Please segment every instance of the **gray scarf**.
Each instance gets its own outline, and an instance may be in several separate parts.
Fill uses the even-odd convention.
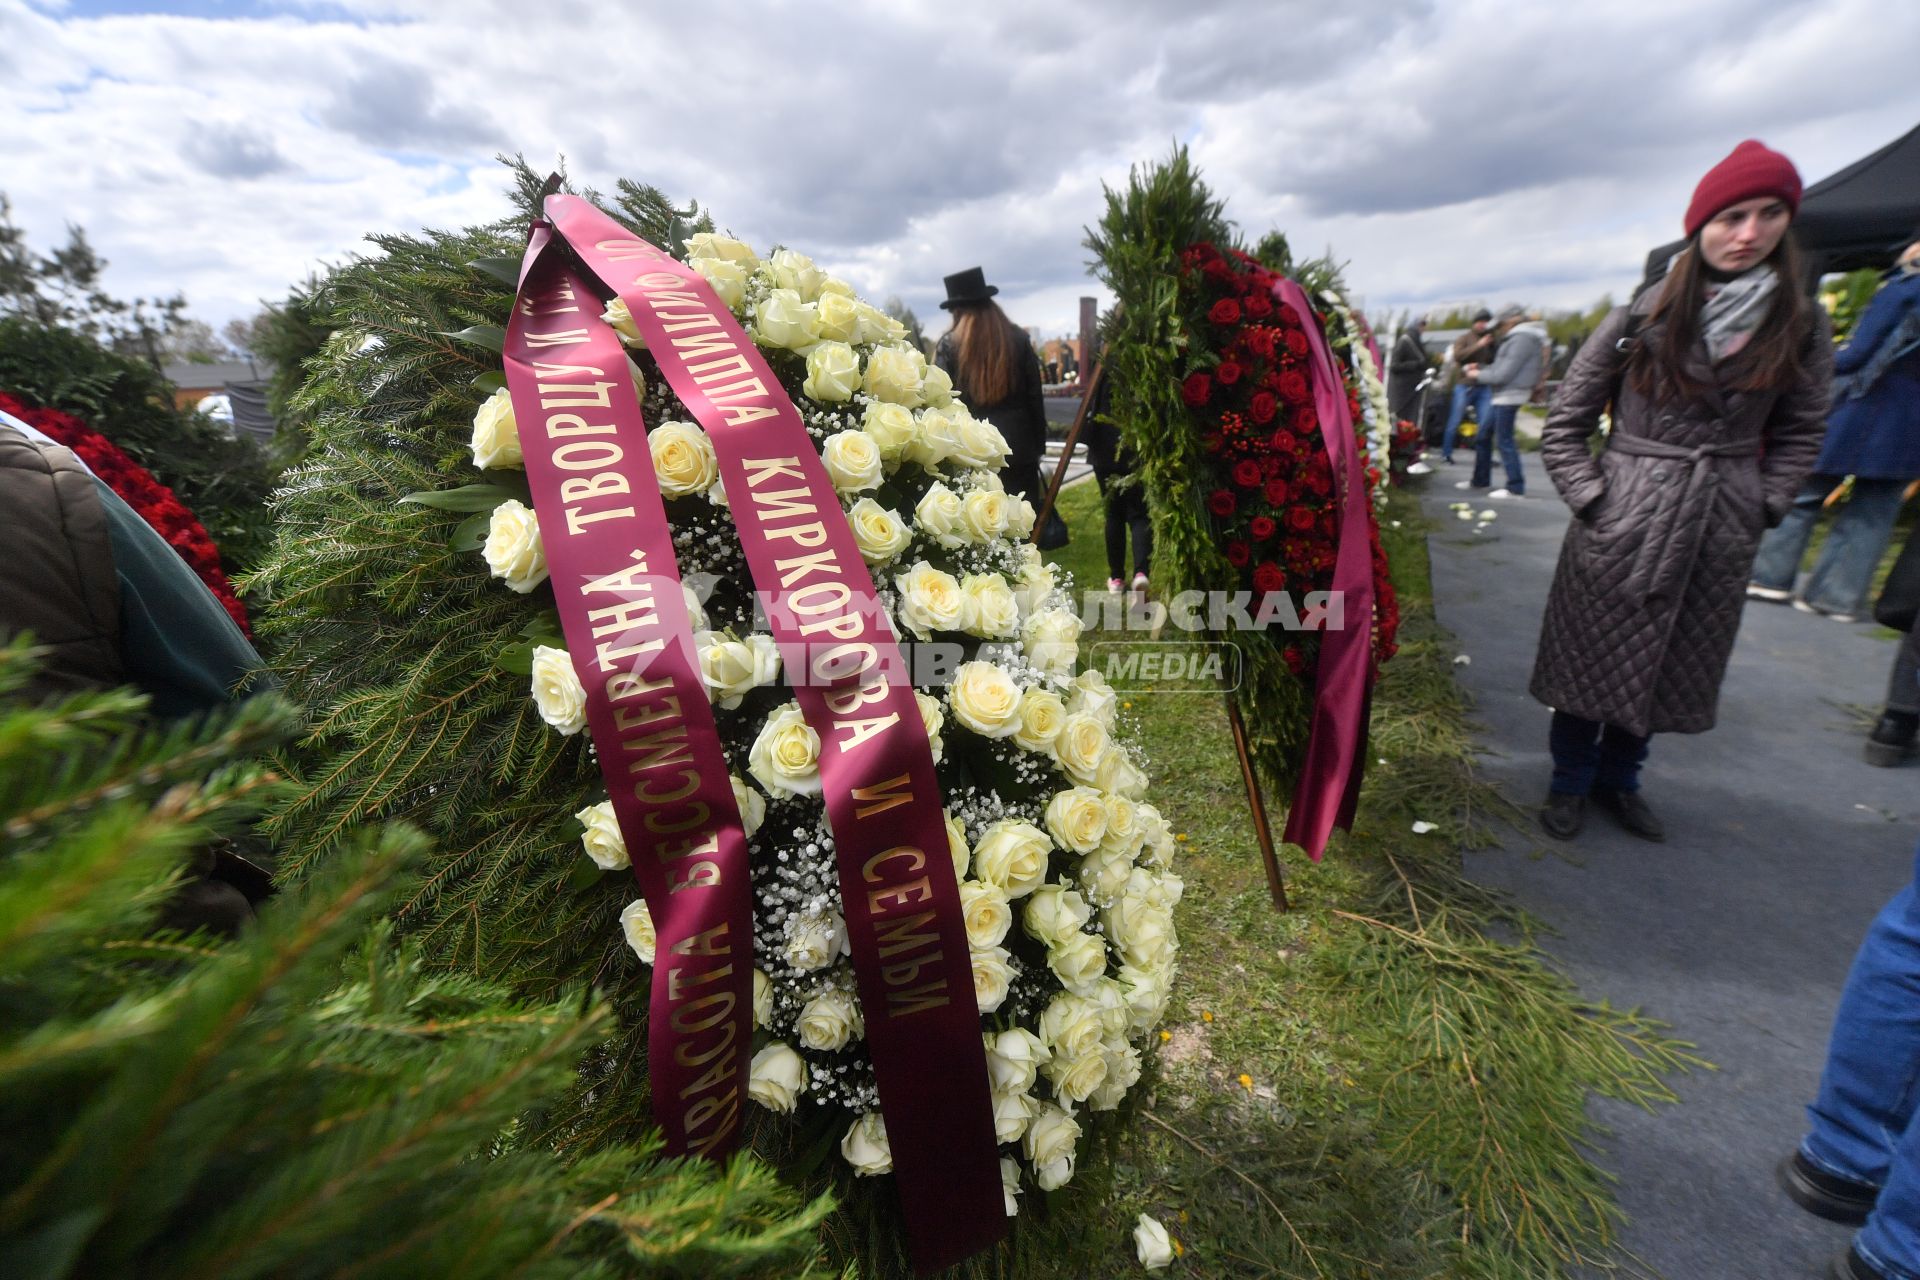
[[[1780,280],[1770,264],[1763,262],[1722,285],[1708,284],[1706,300],[1701,313],[1701,329],[1712,363],[1717,364],[1742,350],[1770,312]]]

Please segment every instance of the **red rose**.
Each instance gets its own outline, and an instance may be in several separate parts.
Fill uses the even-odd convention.
[[[1237,506],[1237,501],[1232,491],[1225,489],[1217,489],[1208,498],[1208,507],[1214,516],[1224,519],[1232,516]]]
[[[1291,673],[1297,677],[1305,674],[1307,667],[1305,656],[1298,647],[1289,646],[1283,652],[1283,658]]]
[[[1264,487],[1263,495],[1268,503],[1277,507],[1285,505],[1291,496],[1290,488],[1284,480],[1276,478],[1267,481]]]
[[[1289,305],[1284,303],[1279,305],[1277,312],[1280,324],[1287,329],[1298,329],[1301,324],[1300,318],[1296,310]]]
[[[1211,378],[1203,372],[1197,372],[1188,376],[1182,384],[1182,396],[1185,403],[1190,406],[1196,407],[1204,405],[1211,396]]]
[[[1289,370],[1279,375],[1278,388],[1281,398],[1291,404],[1304,404],[1310,396],[1310,387],[1305,377],[1296,370]]]
[[[1261,390],[1253,395],[1249,408],[1249,415],[1256,424],[1264,425],[1271,421],[1277,412],[1277,401],[1271,393]]]
[[[1317,417],[1317,412],[1312,405],[1302,405],[1294,413],[1294,422],[1298,431],[1310,435],[1317,432],[1319,428]]]
[[[1240,304],[1231,298],[1224,298],[1215,302],[1209,311],[1208,316],[1213,323],[1221,325],[1230,325],[1239,322],[1241,315]]]
[[[1277,523],[1270,517],[1262,515],[1254,518],[1250,524],[1250,534],[1257,541],[1265,541],[1271,539],[1277,531]]]
[[[1233,476],[1235,484],[1245,489],[1256,489],[1262,482],[1262,470],[1259,463],[1250,459],[1244,459],[1234,465]]]
[[[1203,264],[1202,273],[1214,281],[1224,284],[1232,284],[1234,280],[1234,273],[1230,265],[1222,259],[1215,258]]]
[[[1295,356],[1304,356],[1308,353],[1309,347],[1308,340],[1304,333],[1296,329],[1290,329],[1285,336],[1285,342],[1288,350]]]
[[[1215,373],[1222,385],[1230,386],[1238,382],[1242,376],[1243,370],[1241,365],[1231,360],[1226,360],[1216,367]]]
[[[1271,446],[1276,452],[1289,453],[1293,451],[1297,443],[1296,437],[1285,428],[1275,431],[1270,441]]]
[[[1246,344],[1253,353],[1264,358],[1271,360],[1274,355],[1277,331],[1264,327],[1257,327],[1246,331]]]
[[[1289,526],[1297,532],[1307,532],[1313,529],[1315,522],[1315,515],[1311,508],[1297,506],[1290,509],[1287,514]]]
[[[1237,568],[1244,568],[1251,560],[1251,549],[1245,542],[1237,540],[1229,540],[1226,545],[1225,554],[1230,564]]]
[[[1271,561],[1265,561],[1255,568],[1252,579],[1255,590],[1263,594],[1270,594],[1283,590],[1286,583],[1285,575],[1280,566]]]
[[[1271,315],[1273,310],[1273,304],[1268,293],[1263,291],[1247,299],[1246,310],[1250,316],[1257,318],[1265,318]]]

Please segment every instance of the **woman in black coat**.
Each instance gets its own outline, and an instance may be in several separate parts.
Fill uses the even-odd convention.
[[[991,422],[1007,441],[1011,453],[1000,474],[1005,489],[1039,505],[1044,491],[1038,475],[1047,435],[1041,364],[1028,336],[991,300],[998,288],[985,283],[983,269],[976,267],[944,278],[948,298],[939,305],[953,313],[953,326],[937,345],[934,363],[948,373],[973,415]]]

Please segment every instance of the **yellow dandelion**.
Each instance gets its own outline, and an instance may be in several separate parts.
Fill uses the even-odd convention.
[[[1188,841],[1188,836],[1184,833],[1179,833],[1175,835],[1176,842],[1184,843]]]
[[[1159,1038],[1163,1043],[1170,1042],[1172,1036],[1170,1031],[1163,1029],[1159,1032]]]
[[[1250,1074],[1243,1073],[1238,1076],[1238,1082],[1242,1088],[1250,1092],[1253,1090],[1254,1082]]]
[[[1214,1021],[1214,1014],[1209,1010],[1203,1010],[1202,1015],[1203,1021],[1210,1024]]]
[[[1183,1257],[1185,1250],[1180,1240],[1176,1237],[1170,1237],[1170,1242],[1174,1250],[1176,1257]],[[1185,1221],[1186,1216],[1183,1212],[1181,1220]]]

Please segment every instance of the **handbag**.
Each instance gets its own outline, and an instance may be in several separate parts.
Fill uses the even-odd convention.
[[[1041,551],[1054,551],[1066,546],[1070,540],[1070,529],[1056,508],[1049,511],[1046,520],[1038,532],[1035,543]]]
[[[1920,611],[1920,537],[1910,533],[1892,568],[1874,607],[1874,618],[1883,625],[1904,632],[1911,632]]]

